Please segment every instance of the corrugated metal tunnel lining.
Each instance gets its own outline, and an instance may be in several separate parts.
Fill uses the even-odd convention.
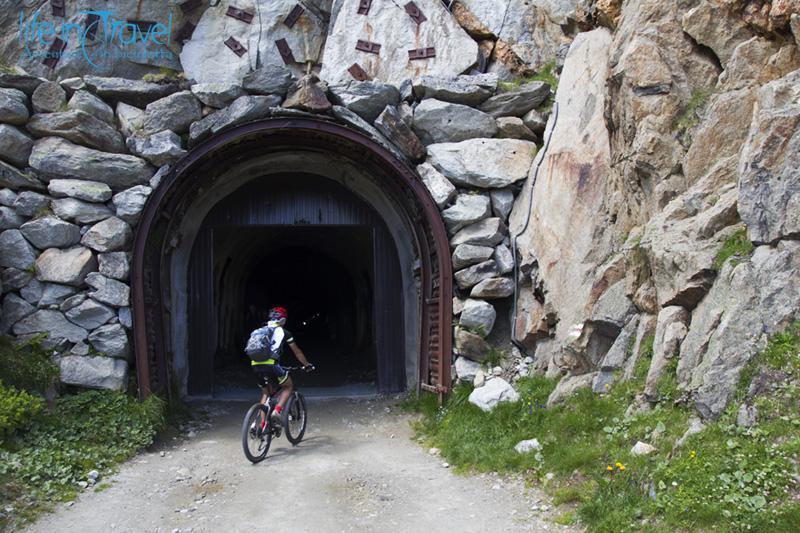
[[[393,392],[405,389],[402,341],[401,285],[398,258],[383,220],[371,207],[334,181],[309,174],[288,174],[253,180],[218,203],[207,215],[194,244],[189,269],[189,289],[197,301],[189,309],[189,394],[224,394],[227,390],[252,386],[248,360],[241,352],[249,331],[258,326],[268,308],[278,304],[289,308],[290,318],[287,325],[309,358],[316,363],[319,372],[301,378],[305,385],[332,387],[356,383],[369,384],[379,391]],[[390,313],[377,322],[375,290],[377,284],[381,304],[389,307]]]

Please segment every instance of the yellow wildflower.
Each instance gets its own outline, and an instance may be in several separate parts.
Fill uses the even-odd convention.
[[[610,465],[607,466],[607,471],[613,471],[613,467]]]
[[[690,456],[691,458],[695,458],[697,454],[696,455],[696,451],[692,450],[691,452],[690,450]]]
[[[619,470],[622,471],[623,471],[627,468],[624,465],[620,464],[619,466]]]

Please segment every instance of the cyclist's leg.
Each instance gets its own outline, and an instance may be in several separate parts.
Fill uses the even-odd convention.
[[[287,373],[285,381],[282,382],[280,394],[278,400],[278,405],[280,405],[282,409],[286,404],[293,391],[293,383],[291,378]]]

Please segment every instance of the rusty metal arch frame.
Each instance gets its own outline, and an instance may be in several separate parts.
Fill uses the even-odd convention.
[[[170,228],[173,221],[180,219],[190,203],[189,198],[215,179],[215,173],[221,168],[269,152],[308,151],[344,157],[374,171],[387,197],[398,204],[413,229],[412,242],[420,258],[420,339],[418,389],[438,394],[440,402],[451,386],[452,318],[452,270],[447,232],[436,205],[416,172],[388,150],[359,131],[321,117],[302,116],[264,119],[230,128],[197,145],[166,174],[145,205],[136,231],[131,271],[133,330],[139,398],[155,393],[170,394],[170,371],[164,330],[170,311],[165,303],[170,301],[167,271],[163,266],[168,263]]]

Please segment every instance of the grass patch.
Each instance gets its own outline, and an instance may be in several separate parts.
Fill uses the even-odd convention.
[[[78,483],[86,480],[90,470],[98,470],[103,476],[112,473],[116,465],[152,443],[158,431],[163,427],[165,418],[165,402],[154,395],[142,402],[121,392],[105,391],[86,391],[56,398],[50,407],[46,407],[40,391],[52,386],[57,372],[46,352],[36,340],[16,345],[4,338],[0,343],[0,448],[0,530],[16,530],[56,502],[72,500],[79,490]],[[95,490],[105,490],[105,484],[100,484]]]
[[[680,134],[681,141],[687,145],[691,144],[691,137],[688,131],[700,124],[702,119],[701,113],[713,92],[712,90],[698,89],[692,92],[690,99],[687,103],[683,112],[675,120],[673,126],[673,130]]]
[[[754,246],[747,236],[747,232],[745,228],[741,228],[726,239],[715,257],[713,265],[714,269],[718,271],[722,269],[723,265],[730,259],[733,266],[738,264],[753,252]]]
[[[553,93],[557,90],[559,80],[556,71],[556,61],[552,60],[541,67],[538,72],[530,76],[522,76],[510,81],[502,81],[498,82],[498,87],[503,90],[507,91],[516,89],[525,84],[536,81],[541,81],[550,85]]]
[[[423,414],[414,429],[426,445],[439,447],[444,458],[459,471],[492,471],[524,474],[532,483],[542,483],[552,495],[555,504],[563,506],[558,523],[581,523],[590,531],[694,531],[795,530],[800,520],[800,487],[797,483],[800,443],[800,325],[774,336],[741,376],[747,383],[761,371],[780,372],[783,378],[772,393],[752,400],[759,409],[759,424],[749,429],[735,425],[738,401],[716,422],[709,423],[705,430],[688,438],[681,448],[674,444],[684,434],[693,411],[674,402],[679,393],[673,362],[659,383],[660,404],[629,416],[625,413],[643,386],[652,350],[652,339],[644,340],[634,380],[617,384],[607,395],[597,395],[586,389],[575,394],[562,406],[544,407],[557,382],[538,376],[519,380],[517,389],[523,401],[501,404],[488,414],[466,401],[472,387],[460,384],[442,408],[437,408],[434,396],[406,400],[405,407]],[[521,455],[513,449],[518,441],[537,437],[542,449]],[[630,449],[639,440],[652,444],[658,450],[649,456],[633,456]]]

